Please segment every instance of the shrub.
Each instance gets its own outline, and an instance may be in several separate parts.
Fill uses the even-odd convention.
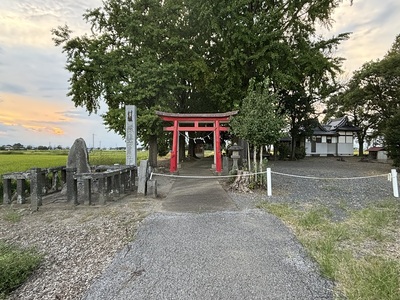
[[[304,159],[306,155],[305,147],[296,147],[295,154],[295,158],[298,159]]]
[[[288,145],[284,143],[280,143],[278,146],[278,156],[279,160],[283,160],[287,159],[290,153],[290,149]]]
[[[9,245],[2,241],[0,241],[0,297],[4,297],[14,290],[24,282],[40,264],[42,257],[34,248],[24,249],[19,248],[13,245]]]

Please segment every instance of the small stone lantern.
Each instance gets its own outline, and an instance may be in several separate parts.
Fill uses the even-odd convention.
[[[243,147],[239,146],[236,143],[230,147],[229,148],[228,150],[233,152],[232,153],[231,158],[233,159],[233,163],[232,170],[237,170],[239,169],[238,165],[238,161],[240,158],[240,151],[244,150],[243,149]]]

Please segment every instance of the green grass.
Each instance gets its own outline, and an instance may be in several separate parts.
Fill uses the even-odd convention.
[[[35,167],[42,168],[61,166],[66,165],[67,159],[67,154],[64,153],[62,154],[54,150],[54,154],[48,151],[40,152],[35,152],[27,151],[23,153],[0,154],[0,175],[7,173],[16,172],[20,172],[28,170]]]
[[[3,208],[4,210],[3,218],[5,222],[6,221],[12,223],[16,223],[20,221],[22,218],[21,214],[14,210],[10,208]]]
[[[400,202],[393,200],[382,203],[357,211],[349,211],[349,216],[344,221],[336,222],[331,220],[331,213],[326,208],[319,206],[310,206],[299,209],[288,204],[279,204],[261,203],[260,207],[278,216],[293,230],[299,240],[318,264],[323,275],[336,283],[336,297],[340,300],[343,296],[347,299],[352,300],[360,299],[371,300],[379,299],[400,300],[400,268],[398,238],[398,234],[400,227]]]
[[[0,151],[0,175],[13,172],[20,172],[28,170],[34,167],[43,168],[62,166],[66,165],[68,157],[68,151],[64,150],[54,150],[52,151]],[[125,151],[100,151],[93,151],[89,153],[89,163],[92,165],[98,165],[102,164],[106,165],[115,164],[125,164]],[[138,161],[148,158],[148,151],[139,151],[137,157]]]
[[[3,241],[0,240],[0,298],[6,298],[7,295],[23,283],[39,265],[43,257],[33,248],[26,249],[22,249],[12,245],[7,244]]]

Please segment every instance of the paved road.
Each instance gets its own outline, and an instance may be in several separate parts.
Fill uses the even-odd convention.
[[[141,225],[133,242],[120,252],[106,271],[89,289],[84,299],[314,299],[332,299],[332,284],[319,276],[313,264],[295,238],[277,218],[260,210],[238,210],[225,192],[216,180],[190,180],[196,182],[197,186],[182,179],[176,179],[170,192],[163,201],[162,210],[146,218]],[[196,166],[196,175],[211,174],[204,163],[200,161],[192,164],[192,168]],[[201,204],[194,200],[199,198]]]

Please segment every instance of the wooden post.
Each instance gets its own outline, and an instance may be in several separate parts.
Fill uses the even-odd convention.
[[[215,153],[216,173],[220,174],[222,171],[221,156],[220,137],[220,123],[217,119],[215,122]]]
[[[271,174],[271,168],[267,168],[266,174],[267,180],[267,196],[272,196],[272,191]]]
[[[398,198],[399,196],[398,186],[397,173],[396,169],[392,169],[391,172],[391,176],[393,189],[393,193],[394,197]]]
[[[179,135],[178,122],[176,119],[174,122],[173,135],[173,139],[172,150],[170,160],[170,171],[171,173],[175,173],[177,170],[178,150],[178,143]]]

